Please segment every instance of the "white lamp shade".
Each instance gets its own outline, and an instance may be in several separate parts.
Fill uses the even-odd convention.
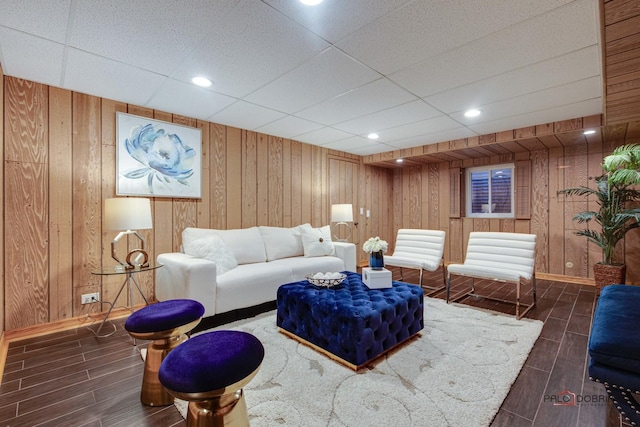
[[[115,230],[139,230],[152,228],[152,220],[150,200],[146,198],[113,198],[105,200],[105,212],[104,223],[106,229]]]
[[[353,211],[352,204],[333,204],[331,207],[331,222],[353,222]]]

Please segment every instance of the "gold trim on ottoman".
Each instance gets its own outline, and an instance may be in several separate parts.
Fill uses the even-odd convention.
[[[416,333],[403,341],[398,343],[371,359],[360,365],[356,365],[347,361],[323,348],[316,345],[298,336],[293,333],[279,327],[279,332],[305,345],[339,363],[355,371],[357,371],[365,367],[371,367],[384,356],[400,348],[411,341],[422,336],[421,332]]]

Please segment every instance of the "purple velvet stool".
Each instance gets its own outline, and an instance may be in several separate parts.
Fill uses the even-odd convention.
[[[187,426],[249,426],[247,410],[242,388],[256,375],[264,357],[264,347],[256,337],[248,333],[239,331],[214,331],[193,337],[172,351],[161,364],[159,375],[160,382],[169,392],[177,398],[189,401],[187,417]]]
[[[203,305],[196,301],[184,299],[175,299],[149,305],[131,314],[125,323],[125,328],[131,336],[137,339],[152,341],[147,348],[141,393],[141,402],[146,405],[153,406],[161,406],[173,404],[173,398],[161,384],[158,378],[158,372],[162,361],[169,352],[187,339],[185,334],[193,329],[201,320],[204,310]]]

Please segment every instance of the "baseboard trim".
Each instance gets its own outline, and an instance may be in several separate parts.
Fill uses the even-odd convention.
[[[560,282],[577,284],[591,286],[595,287],[595,283],[593,278],[589,278],[570,276],[536,272],[536,278],[542,280],[547,280]]]

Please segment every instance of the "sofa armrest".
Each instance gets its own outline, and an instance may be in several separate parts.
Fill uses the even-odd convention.
[[[165,253],[157,256],[157,262],[164,266],[156,270],[155,292],[156,298],[161,301],[172,299],[190,299],[200,302],[205,308],[204,317],[215,315],[216,291],[216,263],[181,253]]]
[[[352,243],[342,242],[333,242],[336,254],[335,255],[343,260],[345,266],[345,270],[348,271],[356,272],[356,245]]]

